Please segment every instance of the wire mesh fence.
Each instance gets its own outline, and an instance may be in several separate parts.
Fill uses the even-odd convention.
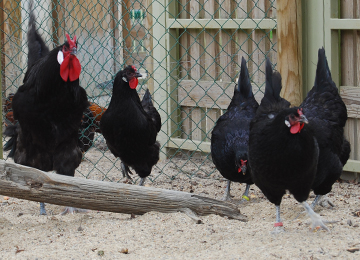
[[[120,163],[109,151],[99,129],[100,117],[110,102],[112,89],[112,81],[116,72],[128,64],[135,65],[144,76],[140,81],[138,90],[141,96],[148,87],[153,96],[154,104],[158,109],[162,117],[162,127],[158,137],[161,144],[161,161],[154,167],[149,179],[154,181],[160,176],[175,178],[180,174],[190,177],[197,175],[208,177],[216,171],[210,157],[210,144],[211,132],[217,119],[224,113],[232,96],[233,88],[240,71],[240,60],[243,55],[247,61],[255,95],[258,101],[261,97],[265,79],[265,57],[269,57],[276,65],[276,15],[275,0],[260,0],[256,1],[240,0],[178,0],[142,1],[130,0],[126,1],[108,0],[95,1],[91,0],[34,0],[34,9],[38,30],[50,48],[63,44],[65,33],[78,36],[78,57],[82,65],[80,83],[86,90],[91,106],[83,121],[82,138],[89,147],[84,148],[84,161],[76,171],[85,177],[121,182]],[[27,68],[27,46],[26,37],[29,15],[29,2],[25,0],[3,0],[0,5],[2,16],[0,23],[1,32],[1,77],[4,125],[14,124],[11,109],[11,96],[21,84]],[[118,172],[112,176],[110,172]]]

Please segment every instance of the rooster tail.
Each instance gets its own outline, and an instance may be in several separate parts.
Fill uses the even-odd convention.
[[[147,89],[144,95],[142,100],[142,104],[151,104],[152,106],[152,99],[149,89]]]
[[[15,151],[16,151],[17,139],[18,134],[17,131],[17,126],[13,125],[9,126],[8,126],[4,132],[4,135],[11,137],[7,143],[4,146],[3,150],[6,151],[11,150],[9,154],[8,153],[8,157],[14,157]]]
[[[241,69],[239,77],[237,86],[235,86],[235,92],[239,92],[243,98],[248,98],[253,96],[252,87],[250,81],[250,79],[248,69],[244,57],[242,57],[241,65]]]
[[[325,54],[325,50],[323,47],[319,49],[318,54],[318,61],[317,65],[315,81],[314,85],[316,88],[317,89],[321,88],[323,86],[328,85],[323,83],[328,82],[333,82],[332,79],[330,70],[328,64],[327,59]]]
[[[278,101],[281,99],[280,94],[282,88],[281,81],[281,74],[278,72],[273,72],[272,65],[268,57],[266,60],[266,79],[265,92],[264,96],[270,100],[274,99]]]
[[[36,20],[34,12],[34,5],[33,0],[30,0],[29,5],[29,22],[27,35],[28,47],[28,68],[29,68],[41,58],[45,56],[49,53],[49,48],[48,48],[38,32],[36,28]]]

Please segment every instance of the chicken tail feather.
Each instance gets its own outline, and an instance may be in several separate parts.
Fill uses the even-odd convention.
[[[279,72],[273,72],[272,65],[268,57],[266,60],[266,81],[265,92],[264,96],[265,96],[270,100],[276,99],[274,100],[279,101],[280,101],[281,97],[280,96],[280,92],[282,88],[281,81],[281,76]]]
[[[332,79],[330,70],[328,64],[327,59],[325,54],[325,50],[324,48],[320,48],[318,52],[318,61],[317,65],[315,81],[314,85],[319,91],[319,88],[326,86],[327,86],[326,82],[329,83],[333,82]]]
[[[253,96],[252,87],[250,81],[249,73],[248,70],[245,59],[246,58],[242,57],[241,65],[241,69],[239,77],[237,86],[235,87],[235,91],[238,91],[244,98],[248,98]]]
[[[152,99],[149,89],[147,89],[144,95],[142,100],[142,104],[152,104]]]
[[[4,151],[8,151],[11,150],[9,154],[8,153],[8,157],[14,157],[14,155],[16,150],[17,140],[18,133],[17,132],[17,126],[11,125],[12,126],[8,126],[4,132],[4,135],[11,137],[7,143],[5,144],[3,149]]]
[[[28,48],[28,68],[30,67],[40,59],[45,56],[49,53],[49,49],[46,45],[44,41],[38,32],[36,28],[36,20],[34,12],[34,5],[33,0],[30,0],[29,7],[29,25],[27,34]]]

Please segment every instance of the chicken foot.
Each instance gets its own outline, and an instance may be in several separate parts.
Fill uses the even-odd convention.
[[[335,204],[329,199],[327,195],[316,195],[316,196],[312,204],[311,203],[311,208],[314,209],[316,205],[319,205],[326,208],[333,207],[335,207]]]
[[[85,209],[70,207],[66,207],[64,211],[59,214],[62,215],[70,214],[79,213],[84,213],[89,212],[87,211],[89,210]]]
[[[249,201],[249,197],[248,197],[250,186],[250,184],[246,184],[246,188],[244,194],[242,195],[242,199],[240,203],[245,203],[243,202]]]
[[[325,225],[320,216],[321,215],[316,214],[312,208],[310,207],[308,203],[304,201],[304,202],[301,203],[305,209],[305,210],[308,214],[311,219],[312,224],[311,229],[312,230],[319,228],[322,228],[328,231],[330,231],[328,227]]]
[[[232,181],[228,180],[224,195],[222,199],[224,201],[232,201],[230,192],[231,188],[231,182]],[[240,204],[245,202],[248,201],[249,201],[248,192],[249,194],[250,185],[248,184],[247,183],[246,188],[244,194],[242,196],[242,201],[241,199]]]

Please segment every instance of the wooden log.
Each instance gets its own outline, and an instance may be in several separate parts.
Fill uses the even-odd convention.
[[[215,214],[246,222],[246,216],[242,215],[239,210],[234,204],[213,199],[189,193],[148,187],[144,187],[119,183],[98,181],[75,177],[70,177],[52,173],[47,173],[34,168],[21,165],[0,160],[0,193],[4,195],[28,200],[95,210],[134,214],[140,215],[152,211],[167,213],[181,212],[198,221],[197,215],[204,216],[204,215]]]
[[[303,99],[302,82],[302,44],[301,46],[302,38],[301,5],[301,0],[290,1],[284,0],[277,0],[277,19],[278,23],[277,25],[278,47],[278,61],[277,68],[282,76],[282,90],[281,95],[293,105],[300,105]]]

